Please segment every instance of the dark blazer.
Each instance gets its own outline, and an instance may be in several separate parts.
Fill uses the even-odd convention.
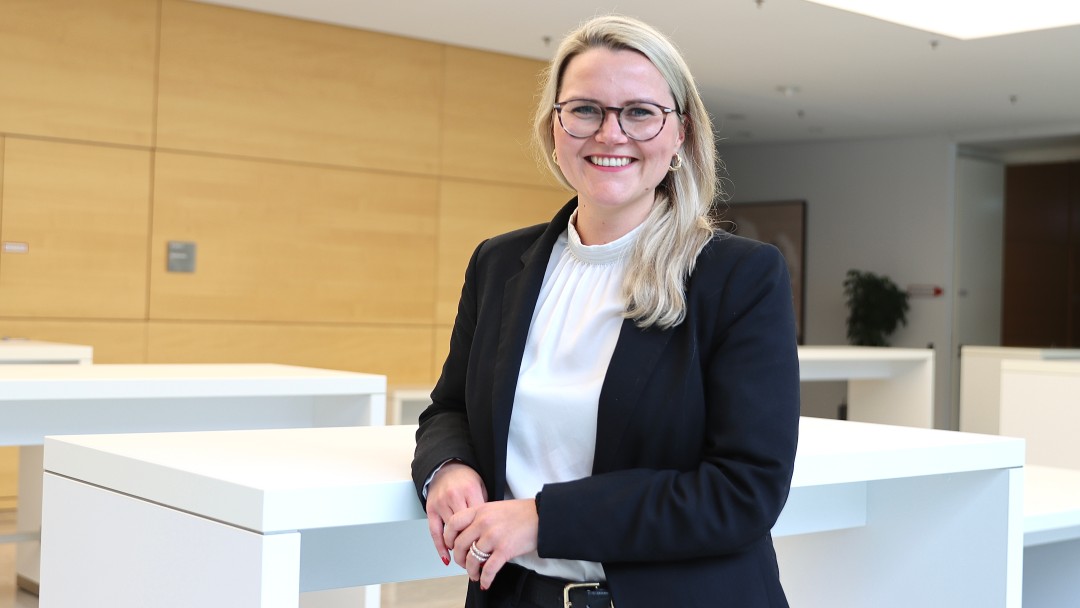
[[[786,265],[775,247],[719,231],[700,255],[687,285],[686,321],[668,331],[638,329],[631,320],[624,321],[600,395],[593,476],[545,486],[539,496],[539,553],[542,557],[602,561],[617,608],[696,607],[772,608],[788,606],[780,584],[770,531],[787,498],[796,451],[799,409],[799,375],[792,299]],[[548,224],[519,230],[482,242],[469,261],[448,356],[428,409],[421,415],[413,472],[419,495],[432,470],[449,458],[460,459],[480,472],[492,501],[504,498],[507,438],[520,364],[532,316],[551,251],[577,203],[573,200]],[[485,606],[483,595],[471,584],[467,606]]]

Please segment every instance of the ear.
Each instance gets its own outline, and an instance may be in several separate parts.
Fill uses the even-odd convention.
[[[682,148],[684,142],[686,137],[686,124],[685,120],[680,119],[677,124],[679,125],[677,138],[675,143],[676,151]]]

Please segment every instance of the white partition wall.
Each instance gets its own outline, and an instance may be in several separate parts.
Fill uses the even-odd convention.
[[[1080,359],[1080,349],[1055,349],[981,346],[963,346],[961,351],[960,394],[960,430],[966,432],[998,434],[1001,430],[1001,364],[1007,360],[1061,360]]]
[[[0,445],[41,446],[46,435],[61,434],[110,433],[382,425],[385,421],[386,376],[268,364],[220,364],[212,365],[13,365],[0,367]],[[20,529],[27,535],[39,525],[41,460],[25,456],[35,452],[24,449],[21,478],[38,481],[37,494],[29,490],[20,500]],[[33,591],[38,587],[38,545],[35,539],[20,543],[17,566],[20,587]]]
[[[296,607],[299,592],[461,574],[457,566],[444,567],[434,551],[410,476],[415,425],[372,428],[309,429],[57,437],[47,439],[41,608],[104,605],[114,608],[171,608]],[[1019,608],[1022,540],[1021,489],[1023,442],[1015,439],[804,417],[791,498],[775,528],[784,582],[794,605],[803,608],[954,608],[961,605]],[[212,545],[213,560],[201,559]],[[229,586],[228,598],[215,592]]]

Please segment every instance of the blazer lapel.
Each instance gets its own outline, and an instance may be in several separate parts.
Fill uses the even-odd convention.
[[[500,499],[504,496],[506,451],[512,408],[523,354],[533,314],[553,247],[558,237],[566,228],[570,216],[577,205],[576,196],[560,210],[540,237],[521,256],[522,268],[506,280],[503,295],[499,335],[492,390],[492,426],[494,434],[495,478],[494,496]]]
[[[618,451],[621,438],[639,406],[645,383],[656,370],[657,363],[674,330],[639,329],[631,319],[625,319],[602,386],[598,407],[597,434],[593,468],[594,473],[612,470],[619,460]]]

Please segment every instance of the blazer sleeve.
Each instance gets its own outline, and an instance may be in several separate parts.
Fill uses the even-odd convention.
[[[685,443],[691,447],[690,466],[645,463],[565,483],[545,485],[540,495],[538,552],[541,556],[607,562],[663,561],[718,556],[739,552],[767,537],[786,501],[795,459],[799,414],[799,383],[796,335],[789,279],[783,258],[774,247],[741,239],[720,253],[704,253],[694,276],[695,287],[689,290],[687,318],[682,349],[658,365],[669,367],[658,372],[644,397],[655,402],[642,406],[668,408],[674,416],[680,407],[704,406],[704,428],[685,425],[677,436],[662,436],[648,441]],[[643,443],[638,449],[648,451],[651,444]]]
[[[412,467],[412,477],[422,504],[426,504],[423,488],[433,472],[446,460],[457,459],[476,469],[480,469],[470,437],[465,388],[470,353],[477,320],[478,259],[486,241],[477,246],[467,267],[464,283],[450,343],[450,349],[439,380],[431,394],[432,404],[421,414],[416,435],[416,445]]]

